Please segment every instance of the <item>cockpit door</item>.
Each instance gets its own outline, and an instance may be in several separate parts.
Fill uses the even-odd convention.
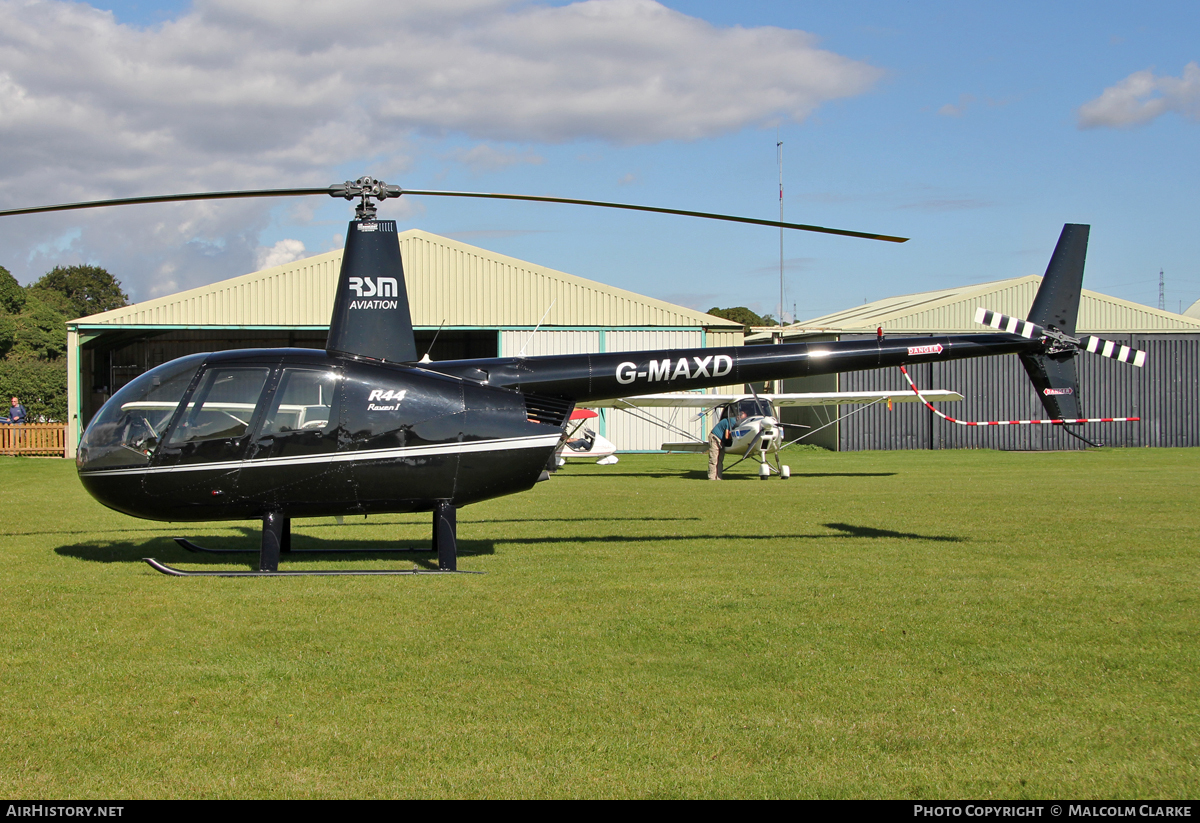
[[[242,458],[261,412],[262,401],[272,373],[271,365],[228,365],[216,364],[202,372],[194,389],[176,414],[164,441],[155,454],[153,464],[157,471],[147,474],[144,484],[144,493],[156,497],[177,497],[183,505],[205,507],[226,505],[233,497]]]
[[[347,462],[334,460],[339,445],[342,385],[342,367],[288,366],[282,369],[275,388],[265,402],[260,421],[251,437],[238,482],[239,494],[261,501],[267,506],[290,512],[301,509],[315,513],[323,507],[334,507],[330,510],[340,514],[355,503]]]

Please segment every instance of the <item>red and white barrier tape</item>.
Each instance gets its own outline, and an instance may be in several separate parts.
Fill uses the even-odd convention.
[[[949,416],[936,409],[921,393],[912,380],[904,366],[899,366],[900,370],[914,392],[924,405],[940,417],[952,423],[965,426],[1035,425],[1041,424],[1060,425],[1068,424],[1120,422],[1139,422],[1141,417],[1105,418],[1061,419],[1047,419],[996,421],[962,421]]]

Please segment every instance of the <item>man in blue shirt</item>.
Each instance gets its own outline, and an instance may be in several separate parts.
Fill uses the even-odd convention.
[[[729,416],[723,417],[712,430],[709,437],[709,459],[708,480],[721,480],[722,478],[724,456],[726,447],[732,444],[732,435],[737,426],[748,417],[744,411],[739,411],[738,418],[736,422]]]
[[[9,413],[8,422],[12,424],[21,424],[25,423],[26,415],[26,409],[19,401],[17,397],[12,397]]]

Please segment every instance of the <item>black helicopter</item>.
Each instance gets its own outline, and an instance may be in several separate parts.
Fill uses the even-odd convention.
[[[107,507],[141,518],[168,521],[263,520],[258,571],[191,572],[146,559],[157,571],[179,575],[371,574],[416,573],[401,570],[279,572],[280,552],[289,552],[291,518],[431,511],[439,572],[457,572],[456,510],[465,505],[529,489],[547,477],[574,406],[590,401],[903,365],[907,363],[1018,354],[1050,416],[1063,423],[1080,417],[1074,357],[1078,349],[1096,350],[1095,338],[1074,338],[1089,227],[1065,225],[1027,321],[1006,318],[1002,333],[738,347],[422,362],[416,349],[395,221],[376,219],[376,202],[405,194],[478,197],[570,203],[686,215],[897,242],[906,238],[706,213],[550,197],[400,189],[366,177],[327,188],[170,195],[10,210],[0,216],[110,205],[224,198],[323,194],[360,201],[350,222],[325,353],[308,349],[254,349],[185,356],[144,373],[110,397],[89,424],[78,448],[77,469],[86,490]]]

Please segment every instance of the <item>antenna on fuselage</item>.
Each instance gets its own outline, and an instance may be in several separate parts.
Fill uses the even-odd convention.
[[[432,362],[431,359],[430,354],[443,327],[446,321],[444,318],[439,327],[425,354],[420,359],[418,362],[423,363],[428,363]]]
[[[556,298],[552,300],[550,305],[523,345],[517,356],[520,357],[524,357],[526,348],[548,315],[556,301]]]

